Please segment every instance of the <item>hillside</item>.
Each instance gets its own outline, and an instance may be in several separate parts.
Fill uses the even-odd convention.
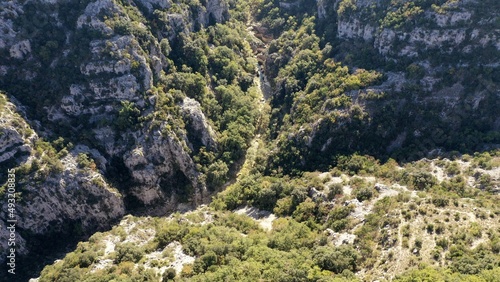
[[[183,0],[18,0],[0,3],[0,144],[1,220],[6,227],[10,217],[9,196],[15,198],[17,273],[14,277],[2,268],[0,280],[17,281],[89,281],[417,281],[424,276],[430,281],[494,281],[500,274],[500,211],[497,203],[500,191],[500,93],[499,82],[500,36],[499,3],[494,0],[396,0],[299,0],[295,1]],[[7,239],[0,243],[0,261],[5,266],[9,247]],[[0,232],[2,238],[13,236],[5,227]],[[13,181],[16,185],[15,195],[8,189]]]
[[[257,177],[250,175],[230,186],[213,201],[210,207],[203,206],[194,211],[174,214],[165,218],[127,216],[109,232],[97,233],[62,260],[44,269],[39,281],[104,280],[167,281],[177,275],[176,281],[322,281],[420,281],[415,277],[430,277],[428,281],[442,281],[453,277],[455,281],[495,281],[498,273],[500,235],[498,218],[500,211],[491,194],[493,189],[498,189],[500,157],[489,157],[484,155],[458,160],[423,160],[400,168],[393,162],[379,166],[373,159],[355,156],[338,169],[322,173],[309,173],[300,178]],[[445,272],[437,272],[433,267],[450,269]]]

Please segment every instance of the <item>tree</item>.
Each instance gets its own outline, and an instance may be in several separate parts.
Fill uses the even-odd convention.
[[[168,39],[165,38],[160,41],[160,49],[165,57],[168,57],[171,51],[172,50],[170,45]]]
[[[120,244],[119,244],[115,246],[116,254],[115,263],[119,263],[121,262],[128,261],[136,263],[137,262],[142,258],[144,253],[143,252],[140,247],[135,244],[131,242]]]
[[[343,245],[335,248],[330,246],[323,246],[317,247],[313,254],[313,259],[315,263],[323,269],[332,271],[336,273],[342,273],[345,269],[355,272],[357,267],[357,261],[359,258],[359,254],[350,246]]]
[[[163,274],[163,277],[162,282],[166,282],[175,278],[176,274],[176,270],[173,268],[167,268]]]
[[[226,182],[228,178],[227,175],[229,171],[227,164],[220,160],[217,161],[209,165],[207,175],[207,184],[209,187],[214,189],[221,186]]]
[[[136,107],[134,103],[126,100],[123,101],[121,101],[121,106],[123,107],[119,110],[118,117],[115,122],[116,127],[120,130],[125,130],[138,124],[138,118],[140,115],[140,110]]]

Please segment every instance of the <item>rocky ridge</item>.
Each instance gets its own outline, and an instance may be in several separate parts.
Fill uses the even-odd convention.
[[[77,145],[56,156],[36,152],[37,135],[15,111],[15,107],[2,96],[0,161],[2,169],[22,165],[20,180],[23,185],[22,200],[18,204],[18,216],[25,218],[19,228],[28,233],[43,236],[74,232],[76,226],[86,234],[107,228],[126,213],[126,203],[148,209],[150,214],[163,214],[183,206],[194,206],[206,201],[208,194],[192,157],[193,143],[184,129],[172,129],[172,122],[182,124],[184,119],[196,137],[200,133],[202,144],[213,150],[217,150],[217,137],[201,108],[199,103],[188,98],[176,105],[183,113],[180,121],[152,119],[161,95],[154,88],[159,80],[172,65],[168,52],[181,33],[189,33],[206,26],[228,20],[228,3],[220,0],[210,0],[194,9],[185,9],[187,4],[158,0],[143,0],[126,3],[110,0],[82,1],[36,1],[10,1],[0,3],[0,89],[6,90],[28,108],[30,123],[37,124],[43,119],[44,128],[40,135],[49,140],[61,135]],[[120,191],[116,190],[106,178],[121,168],[120,176],[113,176],[120,184]],[[20,234],[20,254],[28,254],[30,250]],[[80,165],[82,154],[90,158],[91,168]],[[42,158],[55,158],[43,169],[39,162]],[[146,120],[140,125],[133,124],[140,118]],[[82,139],[89,141],[85,146],[78,145]],[[154,20],[157,28],[146,27]],[[120,117],[120,111],[130,115]],[[7,250],[2,246],[1,254]],[[117,120],[124,123],[117,126]]]
[[[412,15],[410,8],[412,1],[403,1],[396,7],[404,7],[397,10],[389,7],[383,1],[372,6],[372,1],[355,1],[355,7],[339,15],[337,29],[338,36],[342,39],[360,39],[372,45],[382,55],[395,60],[399,57],[404,57],[425,60],[426,52],[430,50],[440,50],[437,52],[448,53],[477,54],[489,49],[500,51],[500,28],[494,23],[499,14],[494,8],[487,11],[471,9],[471,5],[478,4],[473,1],[448,1],[440,6],[436,5],[429,9],[414,9]],[[387,14],[381,21],[371,20],[366,15],[375,9],[388,10]],[[407,11],[407,19],[398,19],[393,22],[387,22],[389,17],[400,11]],[[497,66],[499,62],[490,57],[481,63]],[[412,23],[411,27],[404,26],[408,21]],[[343,1],[337,1],[337,6]]]
[[[17,111],[16,106],[10,102],[4,94],[0,93],[0,149],[0,163],[8,161],[12,161],[17,164],[22,160],[22,156],[26,157],[30,154],[33,148],[33,144],[37,137],[35,133]]]
[[[271,45],[265,67],[273,86],[273,104],[282,111],[274,116],[278,125],[288,114],[292,118],[276,131],[289,130],[278,138],[278,147],[294,146],[300,152],[297,157],[290,153],[290,148],[283,148],[275,159],[290,156],[293,160],[282,161],[284,166],[291,162],[300,163],[301,169],[322,168],[327,163],[336,163],[333,156],[353,152],[361,152],[383,158],[391,157],[403,161],[435,156],[450,151],[472,152],[499,148],[498,132],[500,121],[495,112],[499,105],[498,75],[500,47],[498,17],[498,1],[374,1],[366,0],[324,1],[318,0],[313,8],[304,1],[298,1],[300,8],[288,7],[280,10],[281,21],[294,16],[304,26],[316,29],[308,39],[313,42],[315,35],[321,35],[318,46],[322,51],[347,68],[349,76],[353,77],[369,70],[378,78],[363,84],[363,79],[346,92],[344,98],[350,102],[347,107],[337,106],[324,102],[323,106],[314,110],[315,118],[307,121],[302,115],[293,120],[295,113],[315,107],[318,103],[305,104],[311,99],[323,99],[336,95],[331,88],[323,98],[315,97],[323,94],[317,87],[317,80],[335,71],[335,68],[314,78],[313,72],[301,73],[295,64],[308,64],[306,59],[297,59],[302,55],[310,61],[316,58],[321,62],[324,58],[316,57],[298,44],[305,31],[283,24],[285,30]],[[278,74],[287,66],[292,70],[286,76]],[[270,10],[261,17],[271,22]],[[347,85],[354,80],[347,80],[339,86]],[[297,37],[292,41],[292,29]],[[295,74],[295,81],[288,78]]]
[[[3,85],[7,86],[18,78],[25,84],[44,76],[42,70],[34,71],[32,65],[40,64],[42,50],[32,50],[30,40],[22,28],[15,25],[22,17],[32,13],[31,8],[39,4],[43,9],[35,14],[49,22],[45,27],[52,25],[59,27],[59,35],[67,38],[62,42],[48,43],[53,49],[53,54],[60,52],[62,56],[47,57],[49,68],[56,69],[75,60],[74,56],[83,53],[79,60],[74,79],[61,86],[59,93],[51,98],[52,102],[43,107],[38,114],[53,124],[61,124],[78,137],[78,131],[84,128],[91,128],[91,138],[95,140],[95,145],[110,159],[124,156],[122,162],[127,165],[136,165],[141,161],[132,159],[138,147],[143,147],[142,141],[133,146],[128,145],[133,140],[145,140],[150,131],[148,123],[141,129],[132,129],[127,133],[118,131],[112,126],[121,102],[126,101],[132,103],[144,115],[151,113],[154,109],[157,98],[150,90],[155,81],[170,64],[165,53],[161,50],[160,41],[164,40],[171,41],[181,32],[188,32],[198,26],[208,25],[210,21],[221,22],[228,18],[227,3],[218,0],[210,1],[193,13],[186,9],[180,14],[165,12],[157,9],[167,9],[173,5],[168,1],[136,1],[139,8],[132,14],[122,4],[109,0],[100,0],[87,2],[69,23],[77,25],[74,30],[64,22],[62,17],[63,9],[56,9],[50,14],[43,14],[43,10],[59,5],[59,1],[47,2],[32,1],[23,6],[16,2],[3,3],[2,22],[5,26],[4,31],[8,31],[1,36],[3,50],[7,50],[11,55],[0,63],[3,73]],[[155,149],[146,145],[146,159],[163,159],[152,163],[163,163],[164,168],[149,168],[140,172],[149,174],[140,176],[132,167],[128,167],[138,187],[158,190],[159,178],[166,178],[174,173],[172,166],[178,166],[195,187],[197,176],[190,157],[184,149],[191,141],[180,133],[175,137],[168,137],[163,146]],[[183,23],[167,21],[171,26],[166,25],[160,28],[158,38],[154,37],[143,23],[136,20],[149,18],[154,11],[161,12],[163,17],[180,19]],[[193,114],[192,123],[197,132],[212,132],[199,106],[186,106],[188,120]],[[82,47],[75,48],[73,41],[89,33],[96,34],[80,44]],[[212,133],[202,138],[207,145],[215,146]],[[179,157],[175,161],[170,157],[171,152]],[[148,36],[146,40],[139,38],[140,34]],[[25,73],[21,77],[17,77],[14,73]],[[146,7],[143,15],[140,7]],[[131,19],[131,15],[138,18]],[[14,67],[20,63],[21,67]]]
[[[12,168],[16,168],[15,164],[22,164],[16,170],[16,199],[15,214],[18,221],[16,232],[16,245],[19,255],[25,255],[29,254],[32,237],[37,235],[46,236],[69,232],[68,227],[74,224],[83,230],[98,230],[109,228],[112,223],[125,214],[125,208],[122,195],[107,182],[95,165],[84,167],[79,159],[85,154],[93,155],[100,164],[106,164],[98,152],[85,146],[77,146],[69,151],[65,148],[57,155],[44,146],[36,133],[15,110],[15,106],[2,94],[1,98],[3,103],[1,128],[4,133],[2,141],[6,144],[3,156],[9,156],[1,161],[2,165],[9,162]],[[6,240],[1,246],[1,253],[5,254],[8,248]],[[6,222],[8,214],[1,212],[0,217],[1,222]],[[1,232],[3,238],[8,238],[8,230],[2,227]],[[2,201],[1,207],[5,212],[9,209],[6,201]]]

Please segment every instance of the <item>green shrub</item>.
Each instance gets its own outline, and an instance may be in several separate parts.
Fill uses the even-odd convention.
[[[343,185],[340,183],[335,183],[328,186],[328,193],[327,197],[330,201],[334,199],[339,195],[342,195],[343,193]]]
[[[93,161],[93,160],[90,159],[87,154],[83,153],[79,153],[76,160],[79,168],[86,168],[90,167]]]
[[[299,223],[292,219],[280,218],[275,220],[273,224],[273,231],[269,239],[268,246],[282,251],[290,251],[291,249],[303,247],[311,247],[315,239],[311,230],[308,226],[302,223]]]
[[[130,242],[126,243],[118,244],[115,247],[116,256],[115,261],[115,263],[128,262],[132,262],[137,263],[142,258],[144,254],[144,250],[141,249],[141,247],[137,246],[137,244]]]
[[[420,250],[422,248],[422,244],[423,244],[421,239],[420,238],[416,238],[414,242],[414,248],[418,250]]]
[[[193,270],[197,273],[201,273],[206,271],[210,266],[215,265],[216,265],[218,260],[217,256],[214,251],[209,251],[200,257],[196,259],[193,265]]]
[[[294,219],[295,219],[300,222],[302,221],[306,221],[309,219],[313,219],[316,217],[317,213],[317,206],[316,204],[311,198],[307,197],[304,201],[297,205],[292,215]]]
[[[141,113],[139,109],[137,108],[133,102],[128,101],[124,100],[126,101],[121,101],[121,109],[119,110],[117,119],[115,121],[115,125],[118,130],[126,130],[131,128],[135,128],[138,124],[138,119]]]
[[[449,199],[443,198],[434,198],[433,197],[432,202],[436,207],[446,207],[449,203]]]
[[[337,232],[339,232],[346,228],[348,226],[349,220],[348,215],[355,209],[350,205],[348,206],[336,205],[329,213],[327,217],[329,219],[325,222],[325,226]]]
[[[173,280],[176,276],[176,270],[173,268],[167,268],[163,274],[163,278],[162,281],[165,282],[170,281],[168,280]]]
[[[349,270],[355,272],[357,269],[357,262],[360,257],[358,253],[355,249],[350,246],[342,246],[338,247],[324,246],[318,247],[314,250],[313,255],[313,259],[316,264],[325,270],[329,270],[335,273],[341,273],[345,270]]]
[[[459,167],[458,163],[454,162],[451,162],[447,164],[446,169],[446,173],[449,175],[457,175],[461,173],[460,167]]]
[[[213,189],[217,188],[223,185],[228,179],[228,175],[229,169],[226,163],[225,163],[220,160],[217,161],[209,165],[207,175],[207,186],[208,186]]]
[[[440,247],[445,250],[447,250],[449,245],[449,243],[447,239],[446,238],[443,238],[436,240],[436,245]]]
[[[433,186],[437,184],[437,180],[431,173],[423,171],[418,171],[420,172],[413,173],[408,175],[405,180],[408,184],[410,188],[418,190],[428,190]]]
[[[370,200],[373,196],[374,192],[373,188],[360,188],[355,191],[355,197],[360,201]]]
[[[370,156],[363,156],[356,154],[349,157],[341,157],[338,163],[338,167],[350,175],[364,174],[368,173],[371,174],[375,173],[378,169],[379,165],[377,160]]]
[[[167,223],[163,225],[158,226],[155,238],[155,240],[157,243],[159,248],[163,248],[173,241],[180,241],[187,231],[185,227],[182,226],[178,223],[174,221]]]
[[[492,160],[493,159],[489,152],[484,152],[482,153],[476,153],[474,154],[473,165],[479,166],[481,168],[489,170],[493,169]]]
[[[429,234],[432,234],[434,231],[434,225],[430,223],[428,225],[427,223],[426,230]]]

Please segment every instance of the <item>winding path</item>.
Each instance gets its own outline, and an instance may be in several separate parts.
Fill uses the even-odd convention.
[[[253,37],[253,41],[259,43],[260,48],[254,48],[254,57],[257,63],[255,65],[258,75],[254,77],[254,85],[257,89],[258,99],[260,102],[258,108],[260,114],[258,127],[267,126],[261,123],[260,121],[265,120],[263,115],[268,115],[271,113],[265,110],[272,93],[271,86],[265,74],[263,65],[259,63],[259,56],[263,56],[262,50],[267,50],[267,44],[260,39],[261,36],[256,36],[254,30],[255,24],[249,23],[247,29],[248,33]],[[251,169],[255,164],[255,160],[258,152],[259,146],[263,146],[265,142],[261,133],[257,133],[252,140],[249,147],[246,152],[245,161],[237,175],[237,182],[240,178],[249,174]],[[256,132],[261,132],[259,127]]]

